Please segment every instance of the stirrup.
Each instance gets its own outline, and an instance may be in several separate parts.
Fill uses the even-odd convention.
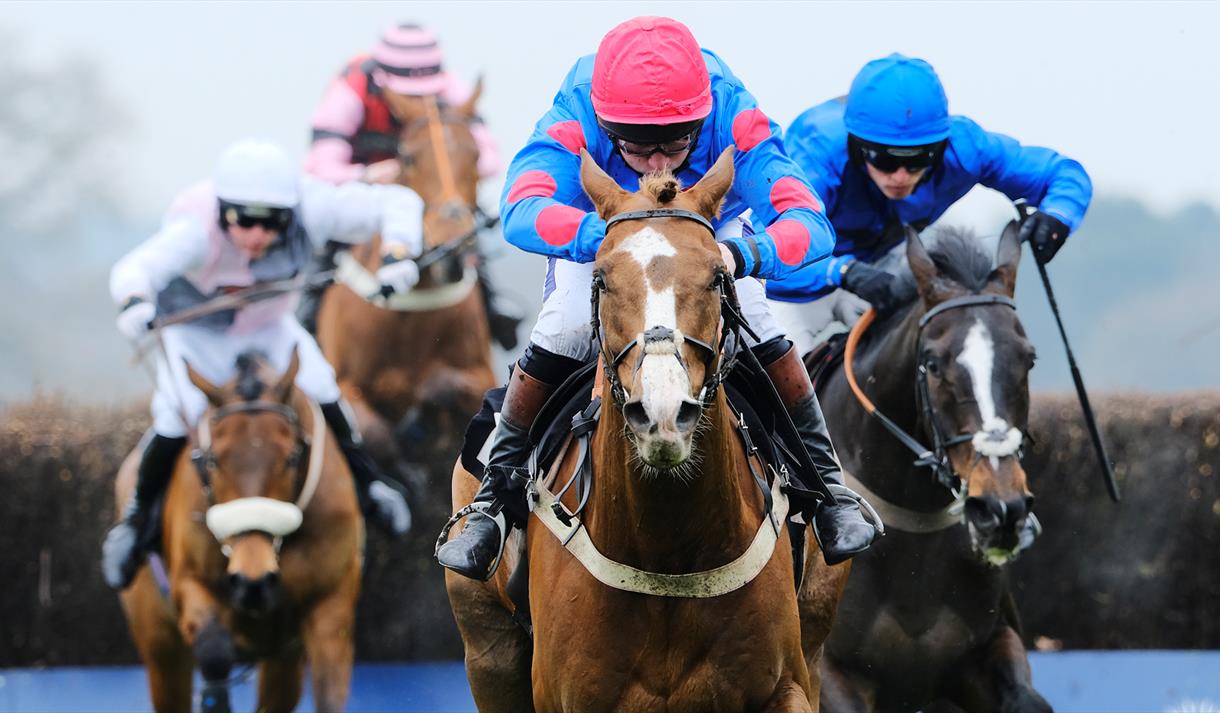
[[[450,517],[442,528],[434,547],[434,558],[438,557],[439,550],[448,540],[449,533],[457,522],[471,514],[478,513],[492,520],[500,531],[499,546],[495,557],[488,568],[488,573],[494,573],[498,568],[504,552],[506,542],[510,529],[501,507],[494,514],[490,512],[493,503],[481,502],[473,502],[460,509]]]
[[[885,532],[884,524],[880,516],[870,503],[861,495],[846,486],[835,483],[826,483],[827,488],[837,500],[841,497],[845,497],[855,502],[860,508],[862,514],[868,524],[872,525],[877,536],[884,536]]]

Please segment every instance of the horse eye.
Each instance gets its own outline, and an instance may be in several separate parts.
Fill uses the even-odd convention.
[[[933,356],[929,355],[925,357],[924,365],[927,372],[933,376],[940,377],[940,367],[938,362]]]

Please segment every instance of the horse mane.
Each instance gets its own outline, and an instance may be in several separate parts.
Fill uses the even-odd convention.
[[[960,285],[973,292],[978,293],[986,286],[993,268],[993,257],[982,250],[980,239],[970,228],[949,226],[937,229],[934,244],[929,250],[929,255],[940,272]]]
[[[680,182],[669,170],[645,175],[640,181],[640,193],[648,196],[662,206],[670,203],[676,198],[682,187]]]
[[[265,385],[259,375],[261,365],[266,362],[266,354],[256,350],[250,350],[237,355],[236,366],[238,372],[236,390],[240,398],[246,401],[256,401],[265,389]]]

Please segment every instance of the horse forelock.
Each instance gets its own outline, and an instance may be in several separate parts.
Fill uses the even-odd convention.
[[[236,383],[236,392],[243,401],[254,401],[259,399],[266,387],[260,375],[261,367],[266,361],[265,353],[255,350],[240,353],[236,361],[237,374]]]
[[[645,175],[640,179],[640,192],[654,200],[659,206],[664,206],[673,202],[682,189],[682,184],[669,170]]]
[[[976,234],[968,228],[953,226],[937,229],[934,244],[928,252],[939,272],[968,290],[978,293],[986,286],[993,268],[993,257],[984,251]]]

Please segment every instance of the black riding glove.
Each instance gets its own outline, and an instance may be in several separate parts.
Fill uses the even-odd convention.
[[[894,288],[895,276],[861,261],[853,261],[848,267],[842,278],[842,287],[867,301],[878,314],[886,314],[891,312],[901,304],[895,293]]]
[[[1070,230],[1067,225],[1053,216],[1041,211],[1038,211],[1025,220],[1021,227],[1019,238],[1020,242],[1030,241],[1036,258],[1041,264],[1048,264],[1054,256],[1063,245]]]

